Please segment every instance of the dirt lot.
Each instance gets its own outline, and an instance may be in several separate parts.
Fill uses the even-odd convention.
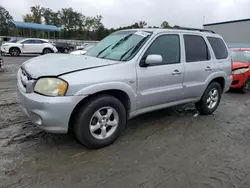
[[[35,127],[23,113],[16,95],[16,72],[21,63],[31,57],[4,57],[6,68],[4,72],[0,72],[0,187],[25,187],[60,188],[75,187],[88,188],[92,187],[109,188],[117,187],[122,188],[200,188],[250,188],[250,182],[250,100],[249,96],[231,92],[224,95],[220,107],[213,116],[197,116],[192,105],[168,109],[140,116],[130,121],[126,132],[116,143],[109,147],[99,150],[88,150],[77,143],[70,135],[55,135],[46,133]]]

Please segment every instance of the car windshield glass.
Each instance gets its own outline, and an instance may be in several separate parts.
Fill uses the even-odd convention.
[[[16,42],[17,43],[21,43],[27,39],[23,39]]]
[[[121,61],[125,59],[127,60],[133,57],[140,48],[142,46],[142,42],[140,41],[146,41],[152,33],[150,32],[132,30],[129,30],[125,31],[118,31],[108,36],[101,41],[88,51],[85,55],[90,56],[106,59]],[[136,48],[136,50],[131,50],[131,48]],[[139,48],[137,44],[141,44]],[[123,57],[125,53],[126,57]],[[129,51],[131,53],[126,53]]]
[[[233,50],[231,54],[232,56],[232,60],[235,62],[250,62],[250,51],[241,51]]]
[[[86,47],[85,46],[84,50],[87,51],[91,49],[94,45],[90,45]]]
[[[12,43],[14,43],[18,41],[17,39],[11,39],[7,42]]]

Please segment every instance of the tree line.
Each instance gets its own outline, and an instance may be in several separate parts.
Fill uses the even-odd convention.
[[[111,33],[118,30],[136,28],[172,28],[167,21],[163,21],[160,26],[148,26],[147,22],[143,21],[139,21],[131,25],[123,27],[115,28],[106,28],[102,22],[103,17],[100,14],[94,17],[86,16],[79,12],[71,8],[62,8],[61,10],[55,11],[49,8],[43,7],[38,5],[30,7],[30,12],[24,15],[23,16],[23,21],[25,22],[42,24],[51,25],[55,25],[61,29],[60,35],[56,37],[66,39],[70,39],[93,40],[100,40]],[[0,36],[10,35],[14,35],[17,33],[11,32],[10,23],[13,18],[10,14],[4,7],[0,6]],[[41,31],[38,31],[38,37],[42,33]],[[174,25],[173,28],[178,28],[179,26]]]

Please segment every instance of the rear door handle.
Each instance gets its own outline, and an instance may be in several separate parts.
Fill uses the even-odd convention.
[[[182,73],[178,70],[173,70],[175,71],[171,74],[174,75],[180,75]]]
[[[209,66],[208,65],[205,69],[205,71],[211,71],[213,69]]]

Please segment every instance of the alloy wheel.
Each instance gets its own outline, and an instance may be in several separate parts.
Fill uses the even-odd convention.
[[[91,135],[95,138],[101,140],[106,139],[113,135],[117,128],[119,123],[119,118],[118,113],[114,108],[110,107],[103,107],[95,112],[90,121],[89,127]]]

